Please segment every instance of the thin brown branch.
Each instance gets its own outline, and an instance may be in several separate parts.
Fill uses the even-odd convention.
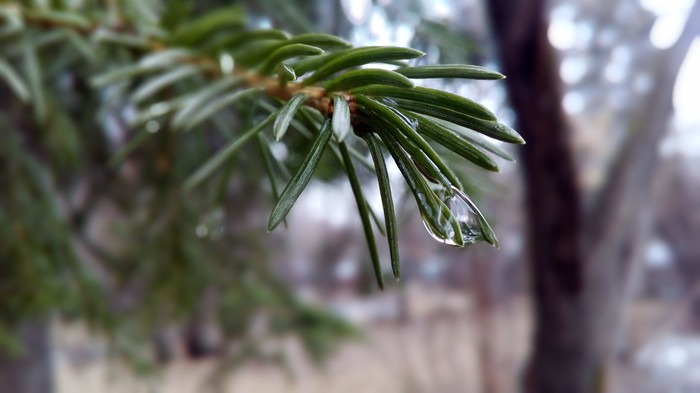
[[[304,104],[315,109],[327,116],[332,115],[332,100],[321,86],[304,86],[299,83],[292,82],[283,84],[277,76],[261,76],[253,71],[237,67],[230,72],[234,75],[242,76],[246,82],[242,84],[246,87],[258,87],[263,86],[266,93],[269,97],[285,101],[297,94],[303,92],[310,98]],[[69,29],[86,36],[92,35],[100,29],[107,28],[110,32],[129,36],[135,38],[144,39],[130,25],[122,24],[106,26],[93,22],[86,26],[81,26],[74,24],[55,20],[15,5],[17,11],[27,25],[40,29],[50,30],[63,29]],[[201,55],[193,57],[185,57],[178,59],[188,64],[203,65],[207,76],[214,78],[220,77],[224,75],[220,68],[217,60],[208,56]],[[146,51],[153,53],[169,49],[168,43],[151,37],[147,37],[148,45]],[[356,106],[351,104],[351,112],[356,112]],[[348,100],[351,101],[351,97],[347,96]]]

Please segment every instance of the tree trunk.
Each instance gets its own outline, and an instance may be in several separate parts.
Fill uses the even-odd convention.
[[[526,186],[527,225],[535,323],[531,355],[526,377],[526,391],[540,393],[590,393],[592,386],[593,359],[585,338],[585,312],[583,259],[580,247],[581,213],[580,192],[578,187],[572,152],[568,139],[569,127],[560,104],[562,96],[555,53],[547,39],[547,23],[544,17],[545,5],[543,0],[526,0],[515,2],[507,0],[491,0],[489,4],[493,28],[499,44],[501,59],[510,99],[518,117],[517,128],[527,142],[521,152]]]
[[[696,2],[678,44],[657,57],[655,85],[650,96],[642,102],[636,122],[630,126],[633,131],[612,168],[609,180],[600,192],[594,210],[583,218],[572,149],[568,142],[569,127],[560,105],[562,95],[555,53],[547,38],[546,2],[542,0],[490,0],[489,6],[490,17],[497,41],[510,99],[517,116],[517,128],[528,143],[522,150],[528,219],[529,253],[533,292],[534,318],[534,333],[525,386],[527,393],[585,393],[603,391],[606,387],[605,364],[610,358],[619,307],[620,286],[632,254],[640,211],[648,201],[649,190],[657,160],[657,146],[664,134],[672,114],[672,91],[676,76],[694,35],[700,27],[700,3]]]
[[[16,330],[18,341],[22,347],[19,354],[13,355],[0,351],[0,391],[15,393],[53,393],[52,371],[50,355],[50,341],[48,325],[43,320],[24,324]]]

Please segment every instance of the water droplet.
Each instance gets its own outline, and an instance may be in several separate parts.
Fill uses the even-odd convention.
[[[426,230],[431,237],[440,243],[456,247],[462,247],[462,245],[458,243],[454,240],[455,236],[455,230],[449,230],[446,237],[442,236],[438,230],[434,228],[428,219],[423,216],[423,223]]]
[[[444,189],[437,191],[437,194],[449,209],[459,226],[461,234],[462,242],[458,241],[459,236],[455,231],[449,217],[438,217],[437,221],[444,225],[443,230],[439,230],[432,225],[431,221],[424,216],[423,223],[430,236],[441,243],[452,246],[461,247],[466,244],[473,244],[478,242],[484,240],[483,236],[476,213],[472,209],[467,201],[468,197],[460,190],[453,188],[452,193]]]
[[[466,196],[460,192],[455,192],[449,199],[445,201],[447,205],[459,224],[463,236],[464,244],[473,244],[484,239],[480,227],[476,214],[465,200]]]

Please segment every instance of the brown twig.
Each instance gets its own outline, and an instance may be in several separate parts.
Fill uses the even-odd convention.
[[[243,76],[245,86],[249,87],[262,86],[266,94],[270,97],[285,101],[297,94],[303,92],[309,95],[305,105],[316,109],[324,115],[329,117],[332,113],[332,99],[322,87],[314,86],[304,86],[299,83],[292,82],[283,84],[279,78],[274,76],[265,77],[247,69],[235,68],[230,72],[234,75]],[[23,18],[25,23],[34,27],[48,30],[59,29],[69,29],[88,36],[95,33],[100,29],[106,29],[103,25],[93,22],[86,26],[55,20],[33,11],[20,8],[20,6],[16,5],[17,11]],[[220,77],[225,74],[220,68],[217,60],[208,56],[200,55],[195,57],[184,57],[179,60],[184,62],[199,65],[204,65],[208,76],[212,78]],[[106,27],[110,32],[140,38],[144,38],[137,33],[135,29],[121,21],[120,24]],[[148,43],[146,51],[155,53],[169,48],[167,43],[151,37],[146,39]],[[352,96],[345,94],[346,98],[350,105],[350,113],[355,114],[358,108],[355,104]]]

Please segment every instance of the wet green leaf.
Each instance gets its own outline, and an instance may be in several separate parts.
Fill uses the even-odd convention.
[[[410,101],[421,104],[427,103],[433,106],[455,111],[477,118],[487,120],[495,120],[496,118],[492,112],[483,106],[473,101],[457,95],[434,89],[422,87],[417,87],[409,89],[392,86],[380,85],[371,85],[350,90],[350,94],[359,94],[378,97],[385,97]]]
[[[434,117],[464,127],[468,128],[495,139],[510,143],[519,144],[524,144],[525,142],[519,134],[511,128],[501,123],[494,121],[488,121],[476,118],[454,110],[424,102],[417,102],[399,99],[394,99],[399,108]]]
[[[311,179],[325,148],[329,141],[332,134],[331,120],[326,118],[311,148],[300,167],[292,179],[288,183],[282,193],[279,201],[273,209],[268,224],[268,230],[273,231],[287,215],[296,201],[308,184]]]
[[[305,56],[318,55],[322,54],[323,50],[317,47],[303,44],[289,44],[291,45],[286,45],[276,50],[270,54],[268,58],[264,60],[258,70],[258,74],[265,75],[271,73],[274,68],[281,62],[288,59]]]
[[[410,153],[413,158],[417,160],[421,167],[427,170],[434,176],[434,180],[441,182],[448,187],[452,185],[461,188],[461,184],[459,180],[443,161],[425,139],[420,136],[416,130],[418,123],[415,119],[408,118],[402,114],[396,112],[392,109],[368,98],[363,96],[357,96],[356,99],[358,103],[376,115],[379,122],[386,122],[385,129],[389,130],[397,141]]]
[[[375,276],[378,285],[380,289],[384,290],[384,285],[381,266],[373,230],[371,224],[368,210],[369,208],[363,195],[361,185],[347,148],[345,143],[340,143],[339,147],[348,178],[354,195],[363,227],[370,255]]]
[[[279,115],[275,120],[273,130],[273,135],[278,142],[285,134],[291,122],[295,116],[298,110],[306,100],[308,96],[304,93],[299,93],[290,99],[282,108]]]
[[[443,65],[436,65],[416,66],[401,68],[394,71],[409,78],[416,79],[443,78],[456,78],[486,80],[496,80],[505,78],[505,76],[498,72],[487,68],[473,65],[449,64]]]
[[[399,258],[398,235],[393,198],[391,192],[390,181],[385,161],[379,144],[378,137],[371,133],[363,133],[362,137],[366,142],[369,148],[373,160],[382,201],[387,238],[389,246],[390,256],[392,269],[394,276],[397,280],[400,278],[400,263]]]
[[[335,59],[347,53],[353,49],[345,49],[332,52],[327,52],[322,55],[301,59],[293,63],[292,65],[297,75],[302,75],[315,70],[334,59]]]
[[[382,118],[378,118],[373,121],[383,124],[385,130],[392,134],[392,136],[402,147],[406,151],[413,161],[414,165],[418,168],[422,175],[431,182],[441,184],[445,187],[449,187],[453,184],[448,178],[415,143],[414,143],[392,122]]]
[[[402,75],[392,71],[377,69],[360,69],[346,72],[327,83],[324,87],[328,92],[347,90],[363,86],[372,85],[390,85],[408,88],[414,87],[414,83],[409,79]]]
[[[423,56],[423,52],[414,49],[397,47],[366,47],[351,49],[334,59],[329,61],[323,65],[304,81],[304,85],[309,85],[325,78],[339,71],[350,68],[372,63],[383,62],[391,60],[413,59]]]
[[[382,125],[377,125],[379,130],[378,134],[395,161],[415,199],[422,217],[426,225],[432,227],[432,232],[441,239],[444,243],[461,247],[464,243],[459,224],[449,209],[433,192],[428,185],[418,169],[399,143]]]
[[[310,45],[322,48],[342,48],[351,46],[350,43],[336,36],[327,34],[317,33],[309,33],[305,34],[301,34],[297,35],[290,39],[290,43],[294,43]]]
[[[445,128],[453,131],[484,152],[488,152],[511,162],[516,162],[516,159],[505,150],[500,147],[488,138],[477,132],[469,129],[434,117],[426,116],[427,119]]]
[[[498,171],[499,169],[496,163],[487,155],[463,137],[458,133],[448,128],[443,127],[427,118],[419,115],[414,115],[419,121],[417,131],[464,158],[472,162],[485,169],[492,171]]]

